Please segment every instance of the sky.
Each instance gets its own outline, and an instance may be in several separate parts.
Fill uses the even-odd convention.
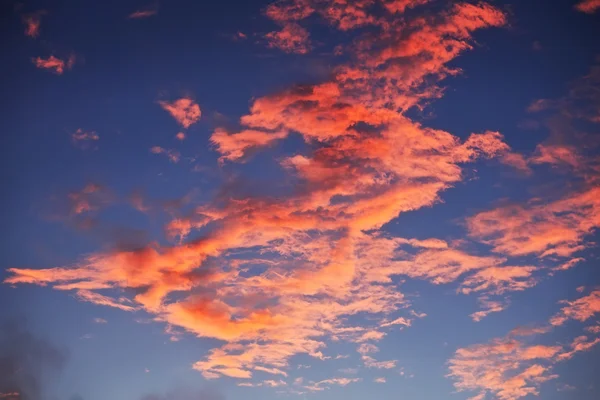
[[[600,213],[600,8],[599,0],[443,0],[13,1],[1,3],[2,60],[0,64],[2,195],[0,283],[0,400],[271,400],[283,398],[349,400],[494,400],[591,400],[600,398],[600,273],[598,269]]]

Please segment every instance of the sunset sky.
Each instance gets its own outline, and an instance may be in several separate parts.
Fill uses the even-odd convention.
[[[283,398],[349,400],[594,400],[600,398],[600,79],[600,0],[207,0],[7,1],[1,2],[2,59],[1,63],[2,205],[0,280],[0,400],[271,400]]]

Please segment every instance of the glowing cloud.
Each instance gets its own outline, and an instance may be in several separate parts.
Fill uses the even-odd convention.
[[[199,121],[201,116],[201,111],[199,105],[190,98],[185,97],[177,100],[171,103],[164,101],[159,101],[160,106],[165,110],[170,113],[173,118],[182,126],[187,129],[188,128]]]
[[[600,0],[582,0],[575,6],[577,10],[590,14],[595,12],[596,10],[600,9]]]
[[[59,75],[63,74],[64,71],[72,68],[75,63],[76,59],[74,55],[69,56],[69,58],[65,61],[52,55],[46,59],[40,58],[42,57],[33,58],[32,61],[36,67],[44,69],[48,69],[53,70],[53,72]]]

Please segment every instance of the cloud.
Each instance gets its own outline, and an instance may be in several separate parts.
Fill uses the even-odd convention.
[[[111,195],[108,190],[108,189],[96,183],[89,183],[80,190],[68,193],[69,211],[69,215],[73,216],[77,216],[94,212],[111,203]]]
[[[173,246],[155,243],[135,249],[112,249],[83,256],[73,264],[41,269],[11,268],[4,283],[49,285],[58,290],[71,290],[79,300],[129,311],[144,310],[156,321],[197,336],[222,341],[192,366],[208,380],[226,376],[248,381],[257,373],[287,374],[294,356],[302,355],[319,360],[329,359],[327,343],[331,340],[362,344],[383,340],[390,331],[409,326],[412,302],[400,289],[402,278],[417,278],[438,285],[456,283],[466,292],[481,296],[503,294],[533,285],[533,269],[509,264],[504,256],[472,254],[439,238],[389,237],[382,228],[400,215],[440,203],[444,192],[463,182],[465,165],[513,154],[498,131],[475,132],[463,140],[449,132],[432,128],[410,118],[406,112],[441,97],[440,81],[461,72],[449,64],[472,47],[476,30],[505,24],[504,13],[487,4],[456,3],[434,15],[399,18],[400,3],[385,2],[391,9],[372,14],[369,1],[280,2],[266,8],[267,15],[285,28],[315,13],[332,27],[350,35],[352,62],[342,61],[327,79],[307,85],[299,85],[254,98],[247,113],[239,118],[239,129],[216,128],[210,138],[222,161],[241,162],[293,134],[307,142],[306,151],[278,158],[280,170],[295,189],[279,196],[231,194],[225,186],[215,198],[193,208],[189,214],[175,214],[163,229],[168,239],[179,239]],[[200,107],[188,97],[171,102],[159,102],[185,129],[200,119]],[[319,391],[333,385],[346,385],[359,380],[336,378],[309,383],[305,390]],[[365,353],[362,360],[367,368],[394,369],[397,360],[380,361]],[[358,326],[349,322],[357,315],[369,317]],[[368,34],[356,28],[368,25],[379,34]],[[170,155],[170,150],[155,146],[152,153]],[[402,10],[425,2],[404,2]]]
[[[136,309],[134,307],[124,304],[121,302],[107,296],[104,296],[98,293],[87,290],[81,289],[76,292],[76,296],[79,300],[92,303],[96,305],[99,305],[117,308],[126,311],[133,311]]]
[[[288,53],[307,54],[310,49],[310,43],[308,31],[295,23],[285,23],[281,30],[271,32],[265,35],[265,39],[267,40],[268,47],[272,48],[276,48]]]
[[[23,16],[22,20],[25,25],[25,35],[36,39],[39,35],[41,22],[41,17],[47,12],[43,10],[40,10],[33,13],[28,14]]]
[[[225,400],[225,397],[220,393],[212,389],[194,389],[187,387],[177,387],[164,394],[150,394],[142,396],[139,400]]]
[[[36,67],[44,69],[48,69],[53,70],[54,73],[60,75],[66,70],[71,70],[76,61],[76,57],[74,55],[70,55],[66,61],[62,59],[58,58],[51,54],[47,59],[40,58],[42,57],[33,58],[32,61]]]
[[[108,321],[102,318],[94,318],[93,321],[94,323],[99,324],[107,324],[108,322]]]
[[[68,356],[65,350],[59,348],[30,331],[26,322],[21,318],[3,321],[0,325],[0,398],[8,400],[35,400],[43,398],[46,392],[48,383],[60,373],[66,364]]]
[[[389,12],[396,13],[404,13],[407,9],[412,8],[428,3],[431,0],[385,0],[383,3],[385,7]]]
[[[249,149],[265,146],[278,140],[285,138],[287,135],[287,131],[269,132],[254,130],[246,130],[238,132],[234,134],[228,134],[225,130],[218,128],[213,134],[210,139],[212,143],[216,145],[217,151],[222,155],[220,161],[231,160],[233,161],[241,159]]]
[[[329,389],[331,385],[346,386],[352,383],[360,382],[363,379],[359,378],[332,378],[324,380],[317,382],[312,382],[308,385],[303,387],[310,391],[322,391],[326,389]]]
[[[551,367],[541,363],[553,359],[561,350],[560,346],[544,346],[540,345],[528,346],[514,339],[496,339],[487,344],[475,345],[457,350],[454,356],[449,362],[450,377],[456,379],[455,386],[459,391],[478,391],[481,398],[485,398],[486,393],[490,393],[501,400],[515,400],[531,395],[539,395],[538,386],[542,383],[558,377],[551,372]]]
[[[151,17],[158,14],[158,0],[155,4],[133,12],[127,17],[130,19],[139,19]]]
[[[170,113],[173,118],[183,127],[187,129],[188,128],[199,121],[201,117],[201,111],[199,105],[193,100],[187,97],[183,97],[172,102],[163,101],[159,101],[160,106],[166,111]]]
[[[537,336],[543,335],[570,319],[585,321],[600,311],[600,292],[593,293],[571,302],[563,301],[567,305],[544,326],[516,328],[503,338],[496,338],[485,344],[479,344],[458,349],[448,363],[449,372],[448,376],[455,380],[454,386],[460,391],[468,391],[479,392],[474,398],[484,399],[489,394],[501,400],[516,400],[532,395],[539,396],[539,386],[545,382],[558,378],[557,374],[553,372],[553,366],[557,363],[569,360],[578,352],[589,351],[600,342],[600,338],[591,338],[582,334],[566,345],[554,344],[556,345],[532,344]],[[593,334],[598,334],[595,329],[587,330]]]
[[[600,187],[594,186],[586,190],[576,193],[569,194],[564,198],[543,203],[539,201],[531,201],[527,206],[517,205],[511,205],[480,213],[467,219],[467,227],[471,236],[491,245],[495,252],[515,256],[532,254],[542,257],[554,256],[559,257],[568,257],[585,247],[583,238],[600,225]]]
[[[83,149],[88,149],[91,145],[99,140],[99,135],[94,131],[85,131],[80,128],[78,128],[75,132],[71,134],[71,138],[74,145]]]
[[[595,12],[596,10],[600,9],[600,0],[583,0],[576,4],[576,9],[582,12],[591,14]]]
[[[176,150],[170,149],[166,149],[159,146],[153,146],[150,150],[151,153],[156,154],[164,154],[168,157],[169,161],[173,163],[177,163],[179,162],[181,158],[181,154]]]
[[[539,144],[537,145],[535,154],[530,158],[530,162],[537,164],[541,164],[545,163],[553,165],[567,165],[576,168],[580,167],[582,162],[579,156],[574,148],[569,146]]]
[[[551,320],[551,324],[557,326],[562,325],[569,320],[576,320],[582,322],[587,320],[597,313],[600,313],[600,290],[595,290],[588,295],[572,301],[563,301],[566,306],[562,308],[560,312],[555,315]]]

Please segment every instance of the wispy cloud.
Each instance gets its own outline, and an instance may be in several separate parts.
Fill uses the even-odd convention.
[[[129,311],[143,310],[172,329],[223,341],[193,366],[209,379],[225,376],[247,380],[258,373],[272,374],[275,379],[247,382],[243,385],[285,387],[292,357],[300,355],[328,361],[328,340],[354,342],[366,369],[396,369],[397,360],[376,359],[378,346],[387,340],[389,332],[419,324],[423,315],[413,310],[413,300],[402,293],[398,277],[424,280],[434,285],[453,285],[461,295],[472,295],[481,309],[471,316],[476,320],[508,307],[508,294],[534,287],[541,269],[536,263],[514,262],[516,256],[557,257],[568,263],[598,224],[597,188],[591,186],[549,201],[499,207],[470,216],[466,225],[471,238],[490,246],[474,249],[437,238],[396,238],[382,228],[402,214],[439,204],[448,190],[465,181],[465,166],[495,159],[528,172],[538,165],[581,162],[575,155],[550,144],[541,145],[530,158],[515,153],[499,131],[479,131],[462,138],[412,119],[406,111],[424,105],[444,95],[440,81],[460,73],[453,63],[462,53],[472,49],[476,30],[504,25],[507,17],[498,9],[486,3],[453,3],[439,12],[412,17],[402,14],[408,9],[425,6],[428,1],[385,1],[384,8],[373,14],[370,1],[277,1],[266,9],[266,14],[283,29],[266,35],[271,46],[298,53],[309,51],[309,31],[300,23],[311,14],[350,37],[351,62],[342,61],[327,79],[311,84],[292,87],[255,98],[236,129],[215,128],[210,139],[222,163],[240,163],[294,134],[308,144],[306,151],[277,159],[295,191],[279,197],[219,195],[183,215],[173,215],[163,228],[167,239],[178,241],[172,245],[153,244],[133,250],[107,250],[82,257],[77,263],[45,269],[10,268],[9,284],[30,283],[73,291],[79,300]],[[458,351],[450,366],[459,389],[495,394],[506,400],[536,392],[537,385],[554,376],[546,364],[559,356],[590,345],[594,340],[580,339],[569,347],[537,345],[530,346],[511,336]],[[185,130],[201,118],[200,106],[188,96],[172,102],[158,102]],[[295,385],[311,392],[358,382],[359,378],[334,378]],[[149,151],[166,155],[173,163],[180,160],[179,152],[156,146]],[[79,213],[87,212],[85,197],[76,197]],[[370,317],[358,326],[349,321],[358,315]],[[367,26],[379,34],[363,34],[359,28]],[[125,289],[125,297],[115,297],[114,292]],[[558,318],[580,315],[564,311]]]
[[[600,0],[583,0],[576,4],[576,9],[582,12],[589,13],[593,13],[597,10],[600,9]]]
[[[448,376],[456,380],[455,387],[460,391],[470,391],[479,392],[474,398],[485,399],[488,393],[502,400],[516,400],[532,395],[539,395],[539,389],[541,384],[559,377],[553,370],[554,364],[571,359],[576,353],[588,351],[600,342],[600,337],[593,338],[583,335],[576,337],[569,343],[564,345],[558,344],[548,345],[531,343],[536,337],[546,334],[570,319],[585,321],[600,311],[600,292],[595,292],[573,301],[562,301],[567,305],[544,326],[529,328],[517,328],[504,337],[495,339],[486,344],[480,344],[458,349],[448,363],[450,372]],[[591,333],[597,335],[600,331],[587,329]]]
[[[130,14],[129,14],[128,18],[131,19],[139,19],[151,17],[158,14],[159,7],[158,6],[158,1],[157,3],[135,11]]]
[[[85,131],[79,127],[76,131],[71,134],[71,138],[74,145],[83,149],[88,149],[96,142],[100,139],[99,135],[94,131]]]
[[[170,149],[166,149],[159,146],[154,146],[149,150],[153,154],[162,154],[166,155],[169,160],[173,163],[177,163],[179,162],[181,158],[181,154],[176,150]]]
[[[23,16],[22,19],[25,26],[25,35],[35,39],[39,36],[42,16],[46,14],[46,11],[40,10]]]

